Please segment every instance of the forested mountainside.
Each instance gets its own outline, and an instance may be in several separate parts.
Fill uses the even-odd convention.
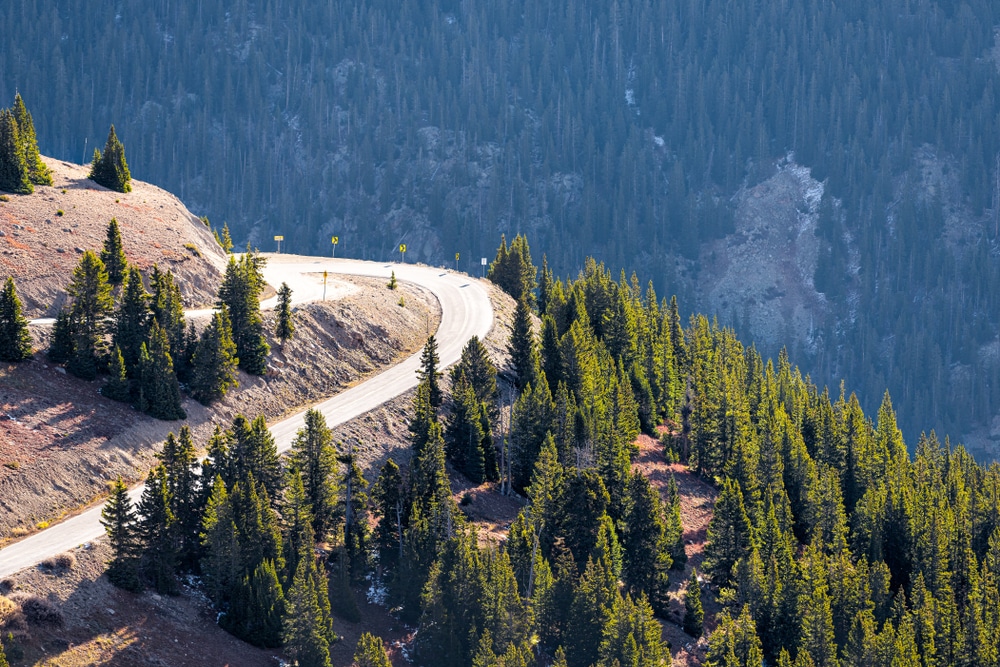
[[[686,579],[683,626],[691,641],[708,634],[700,663],[708,667],[772,666],[1000,666],[1000,466],[985,467],[931,433],[909,455],[887,393],[874,417],[841,387],[836,398],[804,377],[784,353],[772,362],[699,314],[683,326],[676,300],[660,301],[655,292],[588,259],[578,280],[563,282],[543,273],[535,310],[543,323],[540,337],[531,328],[533,267],[526,263],[521,238],[510,253],[503,245],[490,271],[493,279],[519,301],[509,340],[510,370],[500,379],[483,344],[473,337],[443,383],[433,335],[424,349],[409,425],[412,458],[400,465],[391,458],[367,481],[357,463],[353,441],[336,445],[321,413],[310,410],[287,459],[280,459],[265,420],[236,417],[228,430],[217,427],[199,464],[189,428],[169,437],[136,511],[120,481],[102,514],[113,554],[108,575],[118,587],[175,593],[179,574],[198,571],[221,627],[248,642],[282,649],[300,665],[330,666],[329,648],[343,620],[360,620],[354,590],[365,590],[418,630],[411,635],[414,664],[453,667],[663,667],[670,658],[659,623],[678,622],[676,581]],[[644,439],[663,456],[720,487],[702,549],[689,551],[692,526],[682,521],[680,489],[671,472],[648,476],[634,462]],[[455,493],[449,478],[460,477],[491,491],[523,493],[526,499],[500,543],[481,537],[468,511],[479,500]],[[381,641],[374,641],[378,662],[354,658],[358,665],[387,665]],[[501,394],[513,402],[509,414],[495,409]],[[698,571],[684,576],[689,554]]]
[[[586,254],[655,276],[658,286],[679,290],[683,303],[702,307],[722,238],[736,244],[740,195],[774,175],[775,163],[789,155],[823,185],[819,202],[785,202],[813,221],[786,234],[816,234],[819,244],[797,283],[820,303],[788,341],[764,340],[769,353],[785,342],[816,380],[846,377],[871,411],[887,385],[894,393],[907,434],[932,426],[957,435],[987,426],[1000,406],[999,304],[1000,148],[994,30],[1000,6],[996,1],[787,3],[783,0],[662,3],[639,0],[604,2],[354,2],[129,0],[88,8],[47,0],[10,0],[0,10],[8,39],[0,43],[0,100],[19,90],[34,112],[41,150],[62,159],[87,160],[110,122],[115,122],[137,177],[167,187],[214,222],[228,221],[238,244],[283,234],[290,251],[329,253],[331,234],[340,236],[340,252],[380,260],[405,241],[411,258],[442,263],[460,251],[464,269],[491,253],[498,231],[524,231],[558,274],[574,272]],[[787,288],[779,283],[758,302],[739,304],[719,314],[725,324],[749,309],[765,308]],[[765,252],[756,270],[772,271]],[[788,251],[775,239],[774,255]]]

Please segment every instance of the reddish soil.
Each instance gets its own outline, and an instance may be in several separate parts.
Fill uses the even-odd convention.
[[[702,601],[705,613],[705,633],[700,640],[695,640],[681,630],[684,613],[684,595],[693,569],[701,565],[708,527],[717,495],[717,490],[700,477],[690,472],[683,464],[667,462],[663,447],[657,440],[641,434],[638,440],[639,454],[632,468],[647,477],[655,488],[659,489],[665,500],[671,474],[676,481],[680,497],[683,534],[688,561],[683,573],[672,574],[670,613],[663,623],[663,636],[671,645],[672,664],[676,667],[702,665],[707,648],[707,637],[714,628],[721,607],[707,586],[702,586]]]

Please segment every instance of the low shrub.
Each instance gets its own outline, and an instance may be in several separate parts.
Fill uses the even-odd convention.
[[[34,625],[62,626],[64,620],[62,612],[53,602],[35,595],[18,593],[10,597],[19,607],[29,624]]]

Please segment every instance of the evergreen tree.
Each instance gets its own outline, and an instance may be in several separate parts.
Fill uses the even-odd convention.
[[[541,381],[536,388],[528,384],[513,406],[511,415],[510,438],[512,483],[515,489],[524,489],[528,484],[538,455],[551,427],[554,407],[547,383]]]
[[[536,287],[537,269],[532,263],[526,237],[517,235],[508,249],[505,237],[501,237],[501,243],[495,259],[488,269],[487,278],[496,284],[516,300],[525,299],[529,306],[533,306],[535,298],[533,292]]]
[[[111,125],[107,141],[103,153],[96,148],[95,151],[90,173],[88,177],[95,182],[111,190],[123,193],[132,192],[130,171],[126,162],[124,147],[117,137],[114,126]]]
[[[744,606],[739,617],[734,620],[727,610],[722,613],[718,627],[712,634],[710,639],[706,667],[747,667],[751,665],[763,665],[764,657],[751,614],[748,606]]]
[[[244,579],[244,586],[248,599],[243,626],[237,634],[253,644],[266,648],[275,648],[281,646],[286,601],[278,577],[275,563],[271,560],[264,560],[254,571],[252,577]]]
[[[394,572],[400,557],[404,512],[403,481],[399,467],[391,457],[384,463],[372,488],[371,497],[374,503],[374,514],[378,522],[373,535],[373,543],[379,567],[383,572]]]
[[[672,474],[668,486],[668,506],[666,510],[667,532],[667,539],[670,546],[669,549],[672,562],[671,569],[684,569],[688,559],[685,547],[681,517],[679,494],[675,478]]]
[[[218,293],[219,306],[225,305],[229,312],[240,368],[253,375],[263,375],[266,370],[266,361],[270,350],[263,333],[263,321],[260,314],[260,296],[266,283],[261,272],[265,262],[256,252],[246,252],[237,260],[235,256],[230,257],[223,280]]]
[[[722,586],[729,579],[734,564],[749,553],[752,537],[752,528],[743,503],[743,497],[738,484],[728,478],[724,482],[722,491],[717,499],[711,521],[708,528],[705,552],[704,568],[711,576],[713,581]]]
[[[116,479],[110,496],[101,512],[101,522],[107,534],[113,557],[109,560],[108,577],[113,584],[127,590],[139,590],[141,586],[138,576],[137,562],[139,547],[136,531],[136,513],[124,482],[120,476]]]
[[[383,644],[382,640],[376,636],[368,632],[364,632],[360,637],[357,644],[353,658],[356,667],[391,667],[390,661]]]
[[[238,387],[236,348],[232,338],[232,332],[227,310],[224,306],[213,314],[211,322],[201,333],[192,355],[190,379],[188,385],[191,396],[204,405],[208,405],[224,397],[230,388]]]
[[[701,601],[700,586],[698,579],[696,570],[692,570],[692,573],[687,585],[684,598],[685,602],[685,612],[683,622],[684,632],[693,637],[697,638],[701,636],[703,629],[703,625],[704,613]]]
[[[480,403],[479,417],[480,425],[480,430],[483,436],[480,442],[480,451],[483,458],[485,479],[491,481],[499,481],[499,472],[497,460],[497,454],[491,426],[490,411],[486,403]]]
[[[158,266],[154,265],[150,280],[152,294],[149,304],[153,316],[161,328],[166,331],[171,351],[180,353],[184,348],[185,344],[184,332],[185,328],[183,301],[180,289],[170,271],[160,271]]]
[[[0,667],[10,667],[9,662],[8,662],[2,641],[0,641]],[[391,667],[387,662],[385,667]],[[376,662],[372,664],[377,664]]]
[[[565,647],[567,651],[567,661],[570,667],[588,667],[596,663],[599,657],[605,629],[609,624],[612,605],[616,592],[612,587],[605,564],[589,558],[575,590],[572,604],[568,616],[568,625],[565,632]]]
[[[160,464],[149,473],[139,506],[138,534],[142,547],[142,570],[158,593],[174,594],[178,589],[175,574],[177,561],[176,520],[171,507],[172,503],[168,486],[165,466]]]
[[[129,402],[131,399],[131,384],[127,377],[126,366],[120,348],[116,345],[113,349],[110,356],[110,361],[108,370],[109,376],[108,380],[101,389],[101,394],[109,399],[121,402]]]
[[[175,518],[178,561],[184,567],[193,567],[200,553],[199,533],[201,528],[203,502],[197,470],[198,461],[189,425],[184,425],[176,438],[169,433],[159,457],[166,470],[166,478],[170,501],[170,508]]]
[[[262,414],[250,422],[240,414],[234,418],[232,429],[233,444],[229,454],[236,480],[245,481],[252,478],[261,484],[271,499],[279,498],[282,475],[280,463],[274,439]]]
[[[431,407],[436,409],[441,405],[443,393],[440,386],[440,380],[442,373],[437,369],[440,362],[437,352],[437,345],[435,337],[430,335],[421,355],[421,365],[417,372],[420,383],[425,385],[428,390],[428,399]]]
[[[106,326],[106,318],[113,306],[107,275],[103,264],[96,254],[89,250],[85,251],[73,273],[72,280],[66,291],[73,299],[70,313],[73,336],[73,352],[69,359],[68,369],[75,375],[87,380],[92,380],[96,378],[100,361],[106,351],[104,337]]]
[[[295,329],[291,307],[291,301],[292,289],[285,283],[282,284],[278,291],[277,317],[275,333],[283,346],[285,342],[293,336]]]
[[[657,491],[653,489],[646,478],[640,474],[631,475],[628,488],[629,500],[625,521],[623,538],[625,555],[623,578],[634,595],[645,592],[655,610],[662,615],[667,611],[669,580],[669,570],[672,564],[669,551],[670,547],[662,502]]]
[[[322,413],[311,408],[305,414],[303,428],[299,430],[292,444],[290,456],[290,465],[301,473],[307,501],[313,514],[312,528],[318,541],[326,541],[333,529],[337,514],[337,504],[338,492],[337,477],[338,463],[331,432]]]
[[[30,179],[30,174],[27,162],[25,158],[23,143],[14,114],[8,109],[0,109],[0,190],[20,194],[31,194],[34,189]]]
[[[108,226],[105,242],[100,257],[107,271],[109,283],[113,285],[120,285],[125,277],[128,265],[123,247],[118,221],[113,217]]]
[[[486,478],[486,466],[482,444],[484,436],[479,406],[473,388],[464,381],[453,389],[453,415],[446,428],[445,436],[447,452],[454,465],[474,484],[481,484]]]
[[[234,518],[233,507],[225,484],[220,476],[216,475],[213,480],[202,522],[201,536],[204,555],[201,561],[201,569],[205,579],[208,596],[217,605],[221,605],[228,600],[230,592],[242,574],[240,569],[242,558],[238,533]]]
[[[71,312],[63,308],[57,315],[47,354],[48,358],[55,363],[66,363],[74,354],[74,339]]]
[[[35,185],[52,185],[52,179],[51,172],[41,159],[38,147],[36,133],[32,117],[26,107],[20,94],[16,93],[12,111],[17,124],[21,144],[29,174],[29,180]]]
[[[115,315],[115,325],[112,343],[120,349],[128,377],[137,377],[140,345],[149,337],[151,318],[149,306],[150,295],[145,291],[141,274],[136,266],[129,266],[119,306]]]
[[[329,648],[331,632],[325,623],[318,596],[325,593],[325,587],[319,588],[316,581],[320,578],[310,551],[309,555],[305,554],[299,561],[287,598],[287,611],[285,617],[283,635],[286,653],[301,667],[331,667]]]
[[[641,596],[634,600],[627,595],[616,594],[611,607],[609,621],[605,627],[599,652],[599,667],[612,667],[616,665],[634,665],[638,667],[658,667],[670,661],[668,648],[661,638],[662,629],[653,616],[653,612],[648,602]]]
[[[139,393],[141,397],[140,402],[145,412],[158,419],[167,420],[185,419],[186,413],[181,405],[180,392],[173,365],[166,333],[155,321],[149,334],[148,347],[145,343],[140,349]]]
[[[285,591],[289,588],[298,566],[299,558],[304,554],[311,554],[316,542],[312,529],[313,517],[303,484],[302,474],[293,466],[286,471],[286,480],[281,508],[282,522],[282,541],[285,569],[282,575]]]
[[[13,277],[8,276],[0,293],[0,360],[10,362],[20,361],[32,358],[32,341],[28,328],[28,324],[22,313],[22,305],[17,293]]]
[[[531,310],[526,300],[519,300],[517,306],[508,348],[511,360],[511,364],[516,376],[515,383],[518,388],[523,389],[529,385],[536,385],[539,372],[539,360],[531,320]]]
[[[369,485],[357,463],[354,447],[352,444],[346,453],[338,457],[338,461],[343,467],[343,474],[339,485],[341,496],[338,505],[338,514],[343,517],[344,524],[343,533],[344,550],[346,557],[345,565],[349,565],[349,572],[359,580],[366,566],[368,531],[367,511],[368,499],[365,491]]]
[[[413,402],[413,414],[408,427],[412,449],[415,455],[419,455],[430,438],[431,427],[436,424],[436,414],[430,403],[428,386],[422,382],[417,387]]]
[[[497,396],[497,369],[491,360],[487,349],[477,336],[473,336],[464,347],[459,362],[451,369],[451,380],[453,389],[466,381],[473,390],[477,402],[487,404],[494,412]]]
[[[224,221],[221,236],[217,235],[217,239],[225,254],[231,253],[234,244],[231,237],[227,222]]]

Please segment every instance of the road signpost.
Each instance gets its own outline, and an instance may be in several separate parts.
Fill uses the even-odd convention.
[[[487,264],[487,259],[488,258],[485,257],[481,258],[481,267],[482,277],[485,277],[485,273]]]
[[[274,239],[277,243],[277,254],[280,254],[281,247],[281,243],[284,239],[284,235],[276,235],[275,234]]]
[[[333,258],[335,258],[336,248],[339,243],[339,236],[332,236],[332,240],[333,250],[332,254]]]
[[[401,263],[405,263],[405,253],[407,249],[407,248],[406,244],[400,244],[399,249],[401,256]]]
[[[459,265],[460,254],[461,253],[457,252],[455,254],[455,269],[457,273]]]
[[[323,275],[323,295],[322,300],[325,301],[326,299],[327,280],[328,276],[328,271],[324,270]]]

